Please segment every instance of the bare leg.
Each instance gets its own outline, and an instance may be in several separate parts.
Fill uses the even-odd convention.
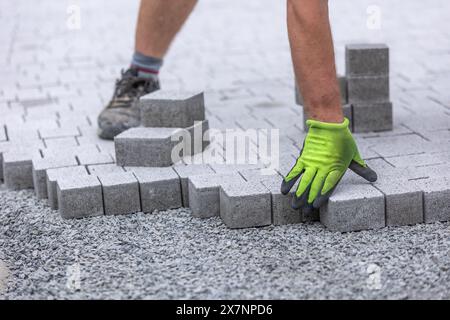
[[[197,0],[141,0],[136,32],[135,47],[136,51],[147,56],[158,58],[163,58],[175,36],[181,28],[197,2]]]
[[[306,111],[310,118],[321,121],[339,123],[343,121],[343,115],[339,89],[336,74],[335,58],[331,31],[328,13],[328,0],[287,0],[287,18],[289,37],[294,68],[300,90],[304,99]]]

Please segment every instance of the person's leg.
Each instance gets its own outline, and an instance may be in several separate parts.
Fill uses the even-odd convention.
[[[121,79],[117,82],[114,94],[111,100],[98,117],[98,134],[101,138],[110,139],[128,129],[140,125],[140,110],[136,101],[142,96],[159,89],[159,83],[158,74],[163,62],[163,58],[175,36],[182,26],[196,4],[197,0],[141,0],[136,33],[135,51],[133,55],[130,68],[122,74]]]
[[[289,38],[295,74],[297,79],[300,90],[304,99],[305,108],[309,118],[326,122],[337,122],[341,123],[343,120],[343,115],[339,89],[336,73],[334,50],[332,37],[328,13],[328,0],[287,0],[287,19]]]
[[[132,59],[131,65],[138,70],[138,75],[142,77],[152,78],[156,78],[163,63],[163,59],[176,35],[179,31],[192,11],[198,0],[141,0],[135,36],[135,52]]]
[[[162,59],[165,55],[174,38],[192,11],[198,0],[141,0],[136,31],[135,44],[135,50],[143,55]]]

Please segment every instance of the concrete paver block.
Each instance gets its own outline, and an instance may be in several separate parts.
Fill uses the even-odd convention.
[[[1,125],[0,123],[0,142],[7,141],[6,129],[5,125]]]
[[[189,191],[188,178],[193,176],[200,175],[209,175],[214,174],[214,172],[209,165],[201,164],[194,164],[190,165],[178,165],[173,167],[175,171],[178,175],[180,179],[181,183],[181,188],[183,204],[184,207],[189,207]]]
[[[441,221],[450,221],[450,177],[434,177],[427,179],[420,179],[412,181],[423,193],[424,205],[424,222],[427,223]]]
[[[205,120],[205,114],[204,93],[185,93],[161,90],[143,97],[139,102],[141,111],[141,122],[144,127],[171,127],[186,128],[192,126],[195,121],[200,121]]]
[[[381,103],[358,103],[352,105],[353,125],[353,132],[359,133],[360,132],[385,131],[392,130],[393,126],[393,112],[392,103],[388,102],[383,102]]]
[[[43,146],[42,140],[30,139],[25,139],[19,142],[15,141],[6,141],[0,142],[0,181],[4,180],[3,169],[3,154],[8,153],[6,152],[11,151],[14,153],[19,153],[23,155],[31,153],[35,151],[38,152]]]
[[[12,143],[10,142],[0,142],[0,181],[3,181],[3,154],[8,151],[11,147]]]
[[[127,171],[133,172],[139,182],[142,212],[150,213],[156,210],[162,211],[163,210],[173,209],[182,207],[181,188],[180,180],[176,172],[171,167],[163,168],[126,168]]]
[[[237,182],[225,183],[221,185],[219,193],[220,201],[220,217],[228,228],[246,228],[266,226],[272,224],[271,209],[271,195],[268,189],[261,183],[252,183],[243,181],[238,183]]]
[[[141,211],[141,206],[139,189],[139,185],[137,180],[133,173],[129,172],[123,172],[121,173],[112,173],[99,175],[98,177],[101,183],[103,192],[104,210],[106,215],[115,215],[135,213]]]
[[[373,185],[385,195],[386,225],[389,226],[397,226],[412,225],[420,223],[423,223],[423,194],[416,185],[410,182],[402,182],[393,180],[389,182],[376,183]]]
[[[355,185],[351,184],[339,184],[334,193],[329,200],[320,210],[320,221],[329,229],[333,231],[346,232],[381,228],[385,226],[385,202],[383,194],[373,186],[366,184]]]
[[[36,154],[33,155],[30,151],[22,150],[17,150],[11,149],[3,154],[3,175],[5,185],[8,189],[12,190],[33,189],[32,157],[39,156]]]
[[[51,128],[45,128],[39,129],[39,134],[42,139],[54,138],[73,137],[81,135],[79,131],[76,127],[72,126],[71,127]]]
[[[70,155],[60,154],[59,156],[55,156],[46,158],[38,157],[34,157],[32,160],[32,168],[33,182],[35,193],[38,199],[43,199],[48,197],[47,190],[46,175],[46,171],[51,168],[56,168],[74,166],[78,165],[76,158]]]
[[[61,138],[56,138],[44,139],[44,142],[47,148],[55,149],[57,148],[61,148],[74,147],[79,146],[75,137],[63,137]]]
[[[381,75],[385,75],[389,74],[389,48],[384,44],[351,44],[346,46],[345,50],[346,62],[346,76],[358,76]]]
[[[118,165],[122,166],[151,167],[165,167],[173,164],[172,151],[175,146],[178,142],[172,140],[173,135],[176,134],[179,129],[171,128],[132,128],[115,137],[116,160]]]
[[[195,123],[194,125],[189,127],[185,129],[189,134],[190,139],[185,139],[185,150],[183,156],[194,155],[203,152],[208,145],[209,145],[210,141],[208,134],[209,130],[209,124],[208,120],[204,120]]]
[[[200,175],[190,176],[188,179],[188,188],[189,206],[194,217],[201,218],[208,218],[220,215],[220,202],[219,193],[220,185],[227,182],[234,181],[240,182],[244,181],[241,175],[236,172],[223,174]]]
[[[102,188],[100,182],[97,177],[88,175],[86,176],[68,176],[62,177],[57,180],[57,194],[59,211],[63,219],[78,218],[100,216],[104,214]]]
[[[410,155],[392,157],[386,158],[389,163],[396,167],[409,167],[412,163],[415,166],[419,166],[424,167],[441,165],[446,163],[450,163],[450,152],[444,152],[440,153],[426,153]]]
[[[258,169],[261,167],[257,164],[235,164],[217,163],[214,163],[210,164],[211,168],[218,174],[227,174],[240,172],[246,170]]]
[[[87,171],[92,175],[98,175],[96,176],[103,175],[113,173],[121,173],[125,172],[124,168],[111,163],[112,164],[87,165]]]
[[[306,223],[307,222],[315,222],[320,221],[320,210],[318,209],[305,209],[303,210],[302,211],[302,221]]]
[[[271,195],[272,208],[273,224],[278,225],[295,224],[300,223],[304,221],[302,211],[291,208],[291,202],[292,198],[295,193],[295,188],[293,188],[289,195],[283,195],[280,190],[282,177],[278,176],[272,176],[271,178],[267,178],[262,181],[262,184],[270,191]]]
[[[57,180],[63,177],[81,176],[85,176],[89,175],[84,166],[75,166],[73,167],[54,168],[46,170],[46,179],[48,202],[49,206],[54,210],[58,209],[57,186]]]
[[[381,156],[386,158],[390,157],[408,155],[423,153],[427,151],[431,147],[431,143],[418,135],[414,134],[406,134],[402,135],[389,137],[372,138],[370,139],[371,149]]]
[[[110,164],[114,162],[114,160],[111,156],[110,154],[102,152],[84,152],[77,154],[77,158],[78,160],[80,165],[85,165],[104,164]]]
[[[389,76],[362,76],[360,77],[347,77],[348,101],[351,104],[363,103],[384,102],[388,102],[390,99]]]
[[[44,158],[52,156],[57,156],[63,153],[67,155],[71,155],[75,156],[87,154],[94,154],[99,153],[98,147],[93,143],[89,143],[91,144],[87,144],[78,146],[67,146],[63,148],[47,148],[42,150],[42,153]]]

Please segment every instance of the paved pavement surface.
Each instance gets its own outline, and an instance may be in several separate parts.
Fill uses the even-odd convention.
[[[103,217],[84,220],[64,221],[29,191],[11,192],[3,188],[0,192],[0,293],[4,298],[76,298],[81,297],[116,298],[450,298],[449,224],[440,223],[346,234],[331,233],[318,224],[312,224],[229,231],[217,219],[195,220],[184,209],[148,215],[141,214],[119,217]],[[110,97],[114,80],[121,69],[127,66],[132,50],[137,2],[107,1],[85,1],[59,2],[47,0],[31,6],[28,1],[0,2],[1,32],[4,43],[0,50],[2,73],[0,81],[0,109],[3,123],[7,125],[9,140],[20,142],[23,137],[50,128],[49,138],[43,140],[49,149],[74,144],[95,143],[109,153],[113,145],[97,140],[95,133],[95,117]],[[208,116],[214,128],[253,127],[262,123],[281,128],[282,134],[292,140],[302,141],[301,112],[294,105],[293,79],[286,33],[284,4],[270,0],[234,1],[215,0],[201,2],[174,45],[166,61],[162,75],[164,89],[207,90],[210,98]],[[420,149],[419,145],[442,145],[442,151],[449,151],[450,107],[449,83],[450,33],[445,26],[450,17],[449,2],[436,0],[426,3],[417,0],[409,1],[360,1],[332,2],[331,10],[339,73],[344,71],[344,44],[351,42],[386,42],[391,48],[391,89],[396,125],[391,133],[356,135],[359,145],[368,145],[366,157],[380,158],[390,164],[421,161],[420,166],[435,166],[436,149]],[[367,15],[380,14],[380,29]],[[394,149],[388,141],[398,141]],[[75,15],[79,9],[81,16],[78,22]]]

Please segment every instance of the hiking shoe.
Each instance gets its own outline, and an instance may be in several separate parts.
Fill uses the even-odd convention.
[[[140,125],[140,110],[137,102],[141,96],[157,91],[160,87],[158,79],[152,79],[139,77],[137,69],[131,67],[127,70],[121,72],[121,79],[117,80],[113,96],[111,100],[104,110],[98,115],[98,134],[100,138],[111,140],[117,135],[126,130]]]

